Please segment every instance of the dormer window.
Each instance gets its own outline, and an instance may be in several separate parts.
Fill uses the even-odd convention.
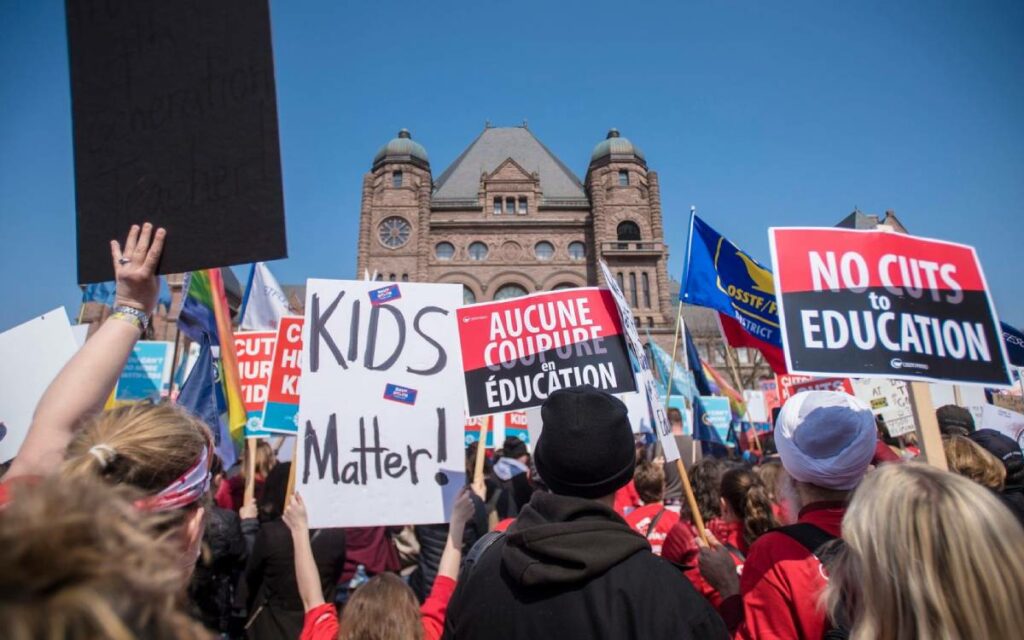
[[[493,201],[493,211],[494,215],[502,215],[502,197],[495,197]]]
[[[629,186],[629,174],[628,170],[618,170],[618,186]]]
[[[392,184],[393,188],[398,188],[402,187],[403,183],[403,171],[394,171],[392,174]]]
[[[518,214],[523,215],[527,215],[528,209],[527,198],[523,197],[518,197]]]

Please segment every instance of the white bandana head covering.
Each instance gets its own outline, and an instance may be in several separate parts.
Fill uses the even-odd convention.
[[[794,479],[830,489],[847,491],[855,488],[865,473],[874,455],[877,437],[874,417],[868,405],[856,397],[841,392],[816,390],[799,393],[789,398],[779,413],[774,432],[775,443],[784,468]]]

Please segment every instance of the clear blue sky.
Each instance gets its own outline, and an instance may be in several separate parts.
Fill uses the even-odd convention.
[[[283,283],[311,277],[353,277],[361,179],[378,148],[404,126],[428,149],[436,177],[489,121],[511,126],[528,119],[531,130],[582,177],[592,148],[613,125],[640,146],[661,178],[671,273],[680,275],[689,204],[723,233],[766,263],[768,225],[832,225],[856,207],[874,214],[892,208],[913,233],[976,245],[1003,320],[1024,327],[1021,209],[1024,204],[1024,4],[1018,1],[724,2],[358,2],[273,0],[272,15],[290,256],[271,265]],[[0,330],[61,304],[74,315],[80,295],[75,284],[73,182],[69,93],[63,2],[56,0],[4,0],[0,5],[0,273],[3,277]]]

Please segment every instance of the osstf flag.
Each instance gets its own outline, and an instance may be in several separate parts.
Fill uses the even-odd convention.
[[[732,347],[750,347],[759,349],[777,373],[782,373],[782,346],[772,273],[709,226],[695,215],[691,215],[691,221],[683,283],[680,293],[680,300],[695,305],[716,309],[721,314],[723,336]]]
[[[769,232],[784,337],[787,366],[790,372],[821,376],[876,377],[998,385],[1010,384],[1005,348],[996,314],[974,248],[963,245],[882,231],[804,228],[771,228]]]

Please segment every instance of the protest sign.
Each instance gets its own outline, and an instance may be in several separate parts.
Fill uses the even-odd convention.
[[[790,374],[776,375],[779,406],[783,405],[795,392],[793,387],[798,384],[814,380],[815,376],[794,375]]]
[[[1024,397],[1017,395],[997,393],[992,395],[992,405],[1017,413],[1024,414]]]
[[[0,334],[0,462],[6,462],[16,455],[27,433],[37,404],[43,393],[61,369],[75,353],[78,348],[64,309],[57,308]]]
[[[485,416],[467,417],[465,424],[465,447],[480,440],[480,434],[482,429],[486,427],[487,436],[485,446],[486,449],[493,449],[495,440],[494,437],[494,415]]]
[[[272,434],[261,427],[273,365],[274,347],[276,343],[276,331],[254,331],[252,332],[234,332],[234,338],[237,364],[239,369],[239,381],[242,397],[242,402],[247,415],[245,430],[245,437],[266,437]]]
[[[423,524],[445,522],[456,493],[466,484],[464,450],[465,389],[455,312],[464,299],[461,285],[402,283],[384,286],[379,282],[322,280],[307,280],[305,339],[303,346],[299,443],[295,455],[298,465],[296,485],[309,507],[310,527]]]
[[[505,424],[504,438],[515,437],[519,439],[529,446],[530,442],[527,416],[525,412],[521,411],[515,411],[504,413],[504,426]]]
[[[108,240],[121,239],[131,224],[149,221],[169,230],[158,272],[173,273],[287,257],[268,0],[228,0],[190,3],[138,0],[133,2],[97,3],[86,0],[67,0],[67,26],[72,101],[79,283],[92,283],[113,279]],[[245,241],[226,241],[243,231]]]
[[[968,246],[889,232],[840,229],[774,228],[769,230],[788,370],[794,373],[822,376],[871,377],[997,385],[1009,385],[1005,347],[996,315],[975,250]]]
[[[119,402],[136,402],[146,400],[157,401],[170,395],[171,371],[174,345],[172,342],[139,340],[135,345],[116,384],[115,400]]]
[[[813,378],[808,380],[789,385],[790,395],[805,391],[819,390],[844,392],[853,396],[854,393],[851,380],[847,378]]]
[[[778,379],[774,379],[760,380],[758,384],[760,390],[764,394],[766,409],[770,417],[772,410],[780,406],[780,393]]]
[[[886,430],[891,437],[897,437],[915,431],[915,422],[913,410],[906,383],[897,380],[879,379],[859,379],[851,381],[852,394],[864,401],[869,405],[874,415],[879,416],[883,419]]]
[[[763,423],[769,421],[769,415],[764,392],[759,390],[745,390],[742,392],[747,411],[745,418],[754,423]]]
[[[732,412],[729,400],[728,398],[716,396],[700,396],[700,400],[703,407],[705,425],[715,430],[722,443],[728,442],[730,428],[732,421]]]
[[[300,317],[283,317],[280,322],[274,344],[274,352],[265,406],[263,411],[261,428],[266,431],[290,434],[296,434],[298,430],[296,419],[300,399],[299,384],[302,372],[303,334],[304,319]]]
[[[977,422],[978,429],[993,429],[1011,438],[1024,448],[1024,414],[1019,413],[1003,408],[992,405],[984,405],[981,411],[980,418]]]
[[[469,416],[483,415],[538,406],[556,389],[587,384],[611,393],[635,391],[636,387],[617,309],[611,293],[597,288],[576,288],[463,307],[457,311]]]

